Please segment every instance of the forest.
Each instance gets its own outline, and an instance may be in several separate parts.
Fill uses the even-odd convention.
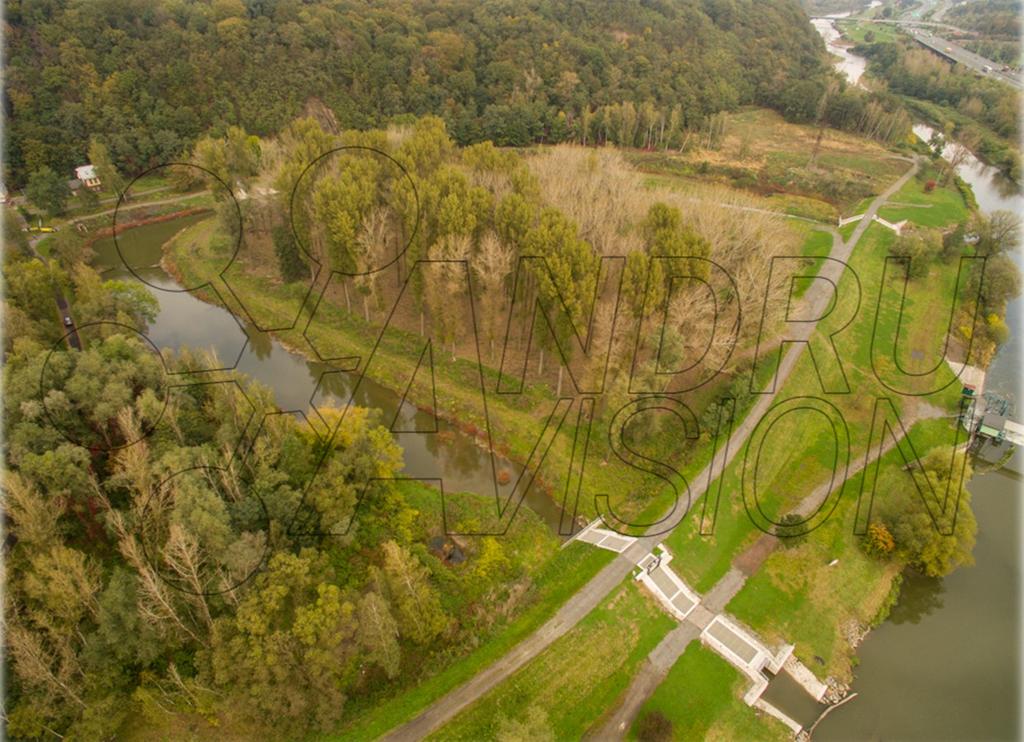
[[[743,415],[753,402],[757,332],[766,331],[765,354],[775,353],[790,295],[763,290],[774,257],[800,254],[806,236],[746,193],[702,184],[686,191],[652,185],[612,146],[665,150],[708,147],[722,134],[726,111],[757,103],[823,132],[826,124],[892,143],[906,138],[911,122],[895,95],[846,87],[828,68],[819,40],[793,0],[703,0],[590,2],[275,0],[23,2],[7,4],[9,183],[23,187],[31,206],[56,217],[69,209],[64,173],[89,158],[113,196],[123,195],[134,174],[156,165],[167,197],[196,197],[206,218],[165,243],[162,266],[189,285],[236,282],[230,310],[261,329],[309,320],[303,352],[333,361],[381,349],[379,364],[364,373],[483,437],[490,422],[476,405],[483,380],[494,391],[489,412],[508,458],[525,462],[538,432],[538,411],[563,396],[595,391],[594,427],[609,431],[638,393],[690,391],[699,434],[685,436],[678,416],[654,413],[622,426],[648,459],[672,463],[659,473],[633,467],[609,436],[594,436],[590,490],[615,492],[611,504],[626,518],[663,512],[679,469],[699,466],[724,397]],[[600,568],[602,555],[566,548],[527,507],[504,536],[447,541],[444,531],[472,532],[493,517],[493,498],[453,492],[440,525],[437,490],[397,477],[403,461],[387,411],[327,406],[307,418],[280,413],[270,390],[248,379],[179,381],[220,364],[204,352],[156,350],[144,336],[160,307],[139,282],[107,279],[90,265],[95,234],[62,227],[41,256],[10,209],[3,210],[6,573],[7,732],[18,738],[104,739],[150,732],[295,738],[342,729],[356,717],[428,681],[546,600],[555,605]],[[962,540],[937,549],[917,501],[908,496],[887,511],[863,548],[935,575],[968,559],[974,521],[965,518]],[[1004,219],[960,226],[958,232],[910,231],[891,251],[927,267],[952,260],[969,228],[1005,275],[983,289],[986,312],[999,315],[1020,284],[1008,258],[1010,222]],[[548,491],[567,491],[574,448],[557,440],[543,475]],[[72,305],[82,350],[70,348],[54,307],[55,291]],[[426,349],[433,355],[436,390],[411,373]],[[98,195],[81,194],[75,207],[99,210]],[[324,301],[304,305],[312,285]]]
[[[227,714],[239,730],[271,729],[287,737],[335,726],[346,713],[346,697],[375,694],[398,676],[475,641],[521,597],[530,584],[527,568],[551,549],[551,538],[534,520],[522,519],[507,537],[473,542],[465,569],[452,570],[425,547],[436,496],[415,482],[378,487],[356,517],[355,501],[368,477],[390,477],[401,464],[401,453],[374,411],[349,409],[343,433],[331,440],[291,416],[269,415],[255,432],[252,412],[276,409],[269,391],[254,384],[200,384],[172,391],[169,375],[212,359],[157,353],[138,333],[155,312],[155,301],[136,283],[104,280],[82,262],[69,272],[8,249],[5,254],[5,455],[5,514],[10,531],[6,548],[6,656],[12,670],[7,687],[7,732],[17,738],[109,739],[133,724],[157,724],[170,713]],[[74,301],[86,350],[74,353],[53,337],[53,285]],[[478,517],[471,497],[465,510],[450,513],[456,523]]]
[[[684,145],[686,134],[708,127],[714,114],[746,104],[766,105],[803,120],[813,118],[831,73],[822,54],[822,43],[794,0],[721,0],[524,2],[460,0],[418,2],[337,0],[313,5],[295,0],[179,0],[15,1],[6,5],[6,109],[9,115],[8,186],[23,187],[31,173],[47,168],[61,175],[85,161],[91,139],[100,140],[124,174],[181,158],[208,131],[221,136],[233,124],[261,136],[275,133],[299,115],[315,115],[328,130],[381,126],[405,115],[441,115],[458,145],[488,140],[502,146],[571,140],[585,144],[606,140],[624,146]],[[871,133],[878,125],[863,121],[867,101],[891,113],[896,107],[882,95],[849,93],[846,98],[864,98],[857,111],[833,118],[833,125]]]
[[[413,481],[385,483],[357,506],[368,479],[395,477],[403,458],[386,424],[388,411],[322,409],[323,426],[272,413],[253,426],[253,412],[277,411],[270,391],[254,383],[170,385],[169,374],[217,365],[204,354],[156,352],[141,335],[158,307],[138,282],[105,280],[89,265],[90,247],[73,229],[60,233],[50,261],[37,260],[7,210],[5,266],[6,509],[13,540],[8,551],[7,640],[13,669],[8,730],[22,737],[105,737],[132,723],[156,724],[191,715],[289,737],[339,728],[356,708],[393,695],[478,644],[536,599],[543,567],[567,558],[534,515],[524,515],[506,537],[464,541],[464,562],[449,565],[430,544],[439,534],[436,492]],[[277,138],[259,139],[236,127],[198,140],[187,164],[166,169],[173,189],[213,188],[211,238],[179,255],[175,239],[165,248],[189,284],[219,275],[241,226],[246,240],[232,273],[245,312],[265,326],[287,324],[276,297],[303,296],[303,287],[333,274],[323,296],[328,325],[311,325],[308,342],[325,355],[348,356],[350,336],[381,337],[385,361],[367,372],[423,401],[422,379],[403,376],[426,340],[433,344],[441,412],[484,429],[466,379],[467,360],[479,356],[491,384],[500,368],[517,394],[492,396],[491,413],[506,446],[535,440],[537,410],[567,392],[599,386],[596,425],[611,429],[617,409],[637,390],[702,389],[691,397],[703,432],[714,427],[716,398],[731,394],[742,411],[750,402],[750,351],[757,323],[739,324],[739,315],[778,317],[788,297],[759,291],[774,256],[799,247],[783,219],[754,210],[724,191],[694,191],[717,205],[665,189],[647,188],[616,151],[563,146],[523,154],[484,143],[458,148],[437,116],[407,125],[333,136],[310,117],[291,122]],[[919,504],[907,498],[865,547],[941,574],[965,559],[963,549],[934,550]],[[616,484],[616,511],[628,515],[666,506],[664,483],[618,464],[606,441],[594,439],[593,488]],[[669,416],[650,415],[626,432],[646,453],[677,465],[692,459],[704,437],[673,446]],[[939,233],[910,233],[892,252],[934,263],[951,259]],[[53,317],[54,287],[73,303],[85,350],[69,350]],[[488,522],[487,497],[457,497],[449,528]],[[980,250],[1004,260],[1011,222],[981,223]],[[985,289],[986,312],[1001,312],[1018,285],[1012,270]],[[706,290],[714,292],[731,331],[717,331]],[[236,203],[223,192],[223,182],[259,196]],[[614,256],[622,256],[619,302],[607,290],[615,283]],[[473,273],[461,276],[452,261],[468,260]],[[570,451],[556,447],[551,456],[565,463]],[[733,276],[724,283],[710,260]]]
[[[171,374],[217,365],[203,354],[158,352],[140,335],[157,312],[154,298],[136,282],[103,279],[88,263],[91,249],[73,229],[60,232],[51,261],[35,259],[10,210],[5,218],[5,322],[6,512],[13,535],[8,554],[7,639],[12,669],[8,729],[18,737],[108,737],[133,724],[157,724],[178,714],[221,718],[237,729],[269,730],[291,738],[315,729],[333,730],[348,717],[346,699],[361,705],[415,682],[428,669],[461,654],[536,599],[538,571],[558,553],[553,538],[532,514],[522,515],[507,536],[464,542],[465,562],[450,566],[427,543],[439,533],[435,491],[408,481],[379,487],[356,509],[366,481],[396,474],[402,456],[380,414],[361,409],[320,411],[333,437],[288,415],[271,415],[254,431],[253,411],[276,410],[269,391],[252,382],[171,387]],[[474,282],[482,291],[481,339],[486,362],[497,365],[519,254],[545,255],[549,269],[529,264],[517,307],[524,317],[534,301],[569,310],[532,344],[515,344],[528,380],[563,385],[563,365],[543,361],[560,347],[569,349],[568,368],[584,378],[600,361],[572,350],[572,334],[590,312],[602,254],[626,254],[623,300],[630,318],[657,310],[692,316],[693,342],[705,341],[710,319],[693,289],[681,292],[650,254],[677,260],[677,272],[713,251],[705,235],[718,235],[715,258],[734,271],[747,297],[771,254],[743,260],[761,240],[781,251],[788,240],[777,219],[754,213],[737,218],[665,202],[650,203],[615,152],[554,151],[527,166],[520,154],[483,144],[457,149],[438,117],[398,129],[330,135],[312,118],[291,123],[277,140],[258,140],[237,128],[198,140],[189,158],[203,168],[173,167],[169,181],[182,190],[226,182],[267,196],[242,202],[246,245],[239,269],[287,287],[312,281],[317,266],[365,274],[328,288],[328,299],[346,308],[350,321],[379,327],[396,295],[392,275],[412,278],[413,304],[399,321],[403,344],[428,329],[439,355],[466,353],[465,294],[457,276],[442,272],[425,281],[416,260],[474,256]],[[205,257],[229,250],[234,201],[219,193],[212,212],[221,233],[192,258],[191,270],[206,271]],[[607,406],[625,399],[631,349],[624,332],[616,342]],[[52,306],[55,287],[73,304],[84,351],[68,349]],[[487,522],[487,498],[465,495],[448,526]],[[694,353],[681,335],[671,334],[669,361]],[[662,386],[672,377],[645,363],[643,382]],[[611,210],[593,208],[616,189],[630,195]],[[302,195],[293,230],[286,215],[293,191]],[[309,172],[313,155],[345,146]],[[719,340],[711,355],[724,362],[729,343]],[[597,333],[612,332],[607,303]],[[695,262],[688,269],[707,278],[707,266]],[[393,260],[385,272],[364,272]],[[533,391],[515,405],[537,401]]]

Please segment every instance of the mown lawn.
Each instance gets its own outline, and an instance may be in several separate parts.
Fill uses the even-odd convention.
[[[789,740],[793,735],[783,724],[745,704],[741,698],[749,683],[748,679],[723,659],[695,641],[686,650],[671,669],[668,675],[644,705],[629,733],[628,739],[637,740],[640,722],[648,713],[659,712],[672,723],[672,739],[682,741],[708,739],[731,740]]]
[[[845,37],[858,44],[892,42],[903,36],[895,25],[839,20],[839,28]],[[865,36],[870,32],[874,34],[872,41],[868,42]]]
[[[436,740],[479,740],[494,739],[503,719],[524,719],[531,708],[540,708],[546,715],[548,725],[555,739],[579,739],[607,710],[628,684],[638,665],[667,633],[676,625],[634,581],[629,580],[612,593],[608,599],[545,651],[429,738]]]
[[[847,450],[851,466],[865,455],[876,397],[890,398],[903,414],[913,398],[895,393],[885,385],[918,393],[955,379],[943,362],[938,376],[909,378],[898,373],[896,363],[907,372],[922,373],[941,361],[948,322],[938,321],[935,307],[949,306],[956,279],[956,264],[934,266],[927,279],[910,283],[895,361],[890,353],[899,320],[899,296],[887,285],[880,311],[878,303],[883,268],[894,238],[892,231],[873,224],[862,237],[841,280],[837,306],[820,324],[810,344],[816,357],[805,351],[777,398],[777,403],[806,396],[817,409],[835,408],[846,424],[838,427],[839,450],[832,426],[822,414],[808,410],[791,412],[772,424],[759,452],[755,447],[746,462],[751,444],[758,445],[759,431],[752,436],[727,467],[721,482],[721,497],[715,510],[713,499],[708,501],[708,512],[716,515],[713,534],[701,535],[699,511],[668,536],[667,543],[680,557],[674,566],[700,593],[709,589],[727,572],[734,558],[763,532],[750,519],[753,512],[766,529],[821,484],[828,481],[838,456],[839,478]],[[926,402],[945,409],[954,409],[960,388],[954,381],[941,391],[925,396]],[[842,378],[832,358],[827,338],[834,333],[835,350],[850,391],[844,394],[826,394],[822,381],[834,389]],[[746,497],[742,488],[745,463],[748,486]],[[854,284],[859,280],[861,291],[859,306]],[[757,501],[751,485],[756,470]],[[876,358],[872,363],[872,341],[876,346]],[[715,495],[720,484],[715,482],[710,491]]]
[[[863,478],[863,471],[851,478],[834,514],[797,546],[776,550],[727,606],[727,610],[753,629],[770,643],[795,643],[798,658],[817,673],[849,680],[854,658],[843,629],[851,620],[860,626],[874,623],[886,601],[900,566],[870,557],[860,549],[854,530],[854,520]],[[948,445],[954,437],[948,420],[932,420],[916,424],[909,432],[909,438],[918,454],[940,445]],[[915,487],[910,474],[903,471],[899,452],[893,449],[880,460],[876,497],[881,498],[896,488]]]
[[[949,227],[965,220],[968,215],[968,209],[961,194],[953,181],[946,185],[941,185],[942,176],[933,173],[923,178],[919,176],[912,178],[890,199],[890,204],[879,210],[879,216],[893,223],[905,220],[924,226],[938,228]],[[928,181],[934,178],[938,183],[932,192],[928,193],[924,190]]]

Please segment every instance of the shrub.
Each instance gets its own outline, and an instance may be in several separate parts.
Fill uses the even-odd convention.
[[[660,712],[653,711],[643,716],[639,723],[637,731],[637,738],[643,742],[666,742],[672,739],[672,722]]]
[[[806,525],[802,516],[796,513],[788,513],[782,517],[780,523],[775,526],[775,534],[782,542],[783,546],[790,548],[798,545],[805,540],[807,533]]]
[[[891,554],[895,547],[895,541],[891,533],[885,525],[880,523],[872,523],[869,527],[866,535],[863,540],[864,550],[869,554],[879,557],[885,557]]]

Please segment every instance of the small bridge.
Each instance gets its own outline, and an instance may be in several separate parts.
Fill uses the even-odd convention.
[[[896,223],[889,222],[876,214],[873,218],[874,221],[892,230],[898,235],[902,233],[902,229],[908,221],[904,220]],[[862,214],[844,218],[840,217],[838,220],[838,227],[842,227],[848,224],[862,220],[866,214]]]

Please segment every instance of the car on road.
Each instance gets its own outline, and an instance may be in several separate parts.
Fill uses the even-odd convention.
[[[73,323],[73,322],[70,316],[64,316],[63,321],[65,326],[68,327],[72,327]]]

